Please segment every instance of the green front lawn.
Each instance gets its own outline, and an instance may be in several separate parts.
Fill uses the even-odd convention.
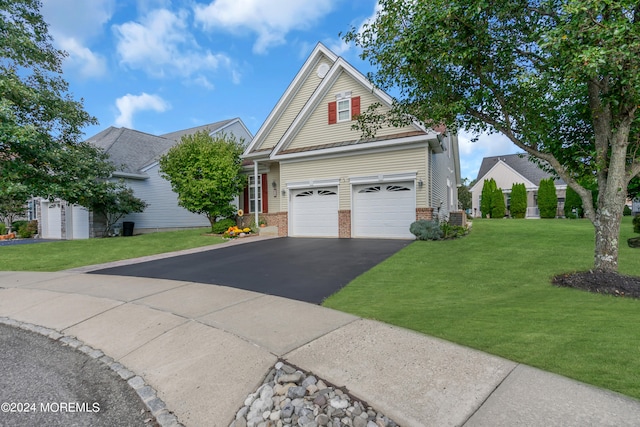
[[[151,255],[216,244],[224,242],[222,238],[217,236],[205,235],[208,229],[196,229],[181,231],[153,233],[133,236],[98,239],[64,241],[8,246],[0,246],[0,270],[9,271],[58,271],[77,267]]]
[[[589,269],[592,265],[594,242],[593,226],[587,220],[475,220],[472,233],[462,239],[449,241],[417,241],[358,278],[324,302],[325,306],[415,330],[635,397],[640,399],[640,300],[599,295],[583,291],[552,286],[549,279],[555,274]],[[640,249],[630,249],[625,240],[633,235],[630,217],[623,220],[620,249],[620,273],[640,276]]]

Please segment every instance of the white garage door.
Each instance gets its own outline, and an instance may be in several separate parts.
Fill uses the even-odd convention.
[[[304,236],[309,237],[338,237],[338,192],[337,187],[329,187],[325,188],[321,188],[299,189],[291,191],[291,204],[290,208],[291,220],[291,235],[300,237]]]
[[[43,222],[42,227],[42,237],[50,239],[62,239],[62,221],[61,208],[59,203],[52,203],[46,202],[42,204],[42,218]]]
[[[353,237],[414,238],[409,229],[410,225],[416,220],[415,182],[401,182],[397,183],[380,183],[353,186]]]

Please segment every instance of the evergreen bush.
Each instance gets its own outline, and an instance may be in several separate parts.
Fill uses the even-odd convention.
[[[217,234],[222,234],[228,230],[229,228],[237,225],[235,220],[233,219],[228,218],[221,220],[213,224],[212,229],[212,233]]]
[[[418,240],[441,240],[444,234],[442,230],[438,221],[432,220],[419,220],[412,223],[410,227],[410,232],[415,235]]]
[[[483,218],[490,217],[492,212],[493,204],[493,195],[497,187],[495,180],[492,178],[489,180],[484,180],[483,186],[481,194],[480,207],[481,213]]]
[[[538,193],[538,205],[541,218],[555,218],[557,215],[557,203],[558,203],[556,191],[553,178],[548,178],[540,181]]]
[[[7,234],[7,229],[6,225],[2,222],[0,222],[0,235],[4,235]]]
[[[632,212],[631,208],[627,205],[625,205],[623,209],[623,216],[631,216]]]
[[[517,218],[525,218],[526,214],[527,206],[527,195],[526,188],[524,183],[514,183],[512,186],[511,194],[510,213],[512,217]]]
[[[501,188],[496,188],[492,194],[492,199],[491,218],[503,218],[506,213],[506,207],[504,199],[504,195]]]

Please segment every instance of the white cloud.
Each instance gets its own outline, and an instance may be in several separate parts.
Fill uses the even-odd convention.
[[[138,22],[129,21],[123,24],[114,26],[114,31],[118,40],[117,50],[121,63],[133,69],[140,69],[154,77],[177,76],[188,78],[193,75],[208,71],[216,71],[220,66],[232,68],[232,60],[224,54],[215,54],[200,47],[189,30],[187,21],[188,13],[183,10],[175,13],[165,9],[158,9],[148,13]]]
[[[458,132],[461,173],[462,178],[467,178],[471,180],[477,179],[477,174],[484,157],[489,157],[507,154],[514,154],[522,151],[505,136],[499,133],[489,134],[486,133],[480,134],[476,142],[471,141],[476,135],[463,130]]]
[[[257,53],[265,53],[271,47],[286,43],[286,34],[293,30],[306,28],[331,11],[333,7],[334,0],[295,1],[288,0],[214,0],[208,5],[195,5],[195,21],[201,23],[205,29],[213,30],[220,29],[235,32],[242,30],[257,33],[257,39],[252,50]]]
[[[90,49],[89,45],[92,40],[103,34],[103,27],[112,17],[116,0],[44,0],[42,5],[41,12],[45,20],[49,25],[49,31],[52,36],[57,47],[69,53],[69,57],[65,61],[66,65],[79,70],[80,75],[85,78],[103,76],[106,71],[106,61],[104,57]]]
[[[102,77],[106,72],[106,61],[104,57],[95,53],[88,48],[83,46],[74,38],[62,38],[59,42],[60,47],[70,54],[66,63],[78,70],[80,76],[84,78],[95,77]]]
[[[133,128],[133,118],[134,114],[140,111],[146,111],[150,110],[158,112],[163,112],[169,109],[170,105],[160,97],[156,95],[150,95],[144,92],[140,95],[136,95],[128,94],[116,100],[116,106],[119,112],[119,114],[115,121],[115,125],[122,127]]]

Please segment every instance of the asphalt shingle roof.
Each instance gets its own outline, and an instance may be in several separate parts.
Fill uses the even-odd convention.
[[[538,185],[542,179],[553,178],[553,176],[549,173],[540,168],[537,164],[532,162],[529,155],[525,153],[520,153],[518,154],[513,154],[489,157],[484,158],[480,167],[477,178],[477,181],[481,179],[501,160],[524,177],[536,185]],[[556,184],[564,184],[564,181],[560,179],[555,179]]]
[[[106,152],[118,171],[127,173],[140,174],[143,167],[155,161],[176,142],[165,138],[125,128],[121,128],[109,127],[109,128],[86,140]]]
[[[182,136],[194,134],[197,132],[206,130],[210,131],[214,131],[223,127],[236,119],[229,119],[225,120],[183,130],[173,132],[161,135],[160,136],[164,138],[178,142],[181,140]]]
[[[202,130],[215,131],[236,119],[230,119],[178,131],[158,136],[126,128],[110,127],[87,139],[88,142],[104,150],[119,172],[134,174],[143,174],[142,169],[147,166],[159,160],[162,155],[181,140],[182,136],[192,134]]]

